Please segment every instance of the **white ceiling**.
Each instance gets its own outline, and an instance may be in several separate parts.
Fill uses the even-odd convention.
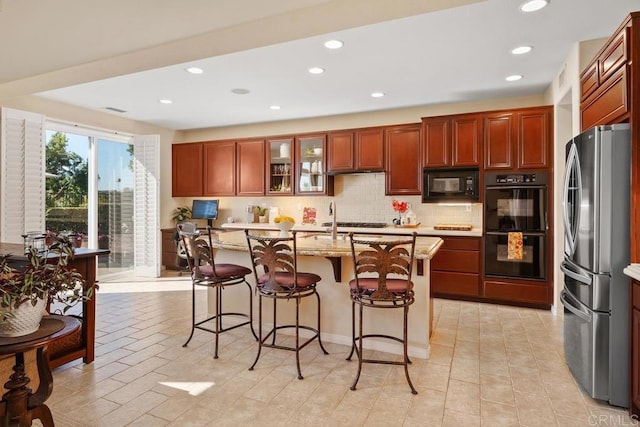
[[[264,2],[260,0],[208,1],[186,1],[195,7],[175,11],[164,1],[161,7],[144,9],[157,0],[126,2],[118,0],[110,3],[138,4],[137,18],[148,12],[149,22],[166,22],[167,14],[191,25],[161,26],[151,25],[147,35],[128,44],[121,34],[130,26],[145,22],[120,14],[111,15],[112,10],[86,9],[95,19],[89,22],[79,22],[79,17],[58,23],[47,21],[33,23],[65,34],[64,54],[52,52],[39,68],[22,69],[18,66],[0,67],[0,94],[14,82],[25,92],[27,87],[38,88],[39,95],[59,101],[101,111],[107,106],[125,110],[117,115],[174,129],[190,129],[378,110],[420,105],[524,96],[543,93],[559,70],[575,42],[609,36],[629,12],[640,9],[639,0],[552,0],[548,7],[539,12],[524,14],[518,10],[520,0],[489,0],[412,16],[417,0],[396,2],[406,7],[397,14],[409,17],[350,28],[353,22],[375,22],[394,17],[392,12],[363,18],[352,10],[343,10],[353,19],[324,23],[308,33],[315,36],[300,38],[290,34],[275,34],[278,27],[262,25],[265,19],[283,19],[295,29],[299,21],[313,22],[314,15],[340,6],[337,1],[297,0]],[[217,48],[207,51],[197,39],[193,39],[194,52],[184,52],[190,38],[214,29],[224,30],[225,23],[243,28],[242,37],[212,39]],[[134,69],[142,53],[149,57],[162,51],[152,49],[179,39],[185,40],[170,58],[150,59],[147,63],[163,66],[123,75],[122,71]],[[35,1],[1,0],[3,7],[0,16],[0,26],[16,5]],[[126,64],[125,48],[141,54],[129,54],[133,64],[119,71],[107,61],[112,57]],[[343,49],[332,51],[323,48],[323,41],[335,37],[345,42]],[[528,55],[512,56],[508,51],[522,44],[534,46]],[[183,70],[188,66],[198,66],[206,71],[201,75],[190,75]],[[327,69],[323,75],[311,75],[306,70],[314,65]],[[524,79],[509,84],[503,79],[509,74],[522,74]],[[85,53],[82,63],[73,63],[75,50]],[[237,8],[215,8],[215,15],[205,11],[232,2]],[[246,95],[232,94],[233,88],[246,88],[251,92]],[[369,96],[372,91],[383,91],[387,96],[375,99]],[[82,70],[83,63],[102,64],[106,66]],[[157,101],[163,98],[173,99],[172,105],[162,105]],[[80,34],[94,30],[88,42]],[[284,41],[262,47],[263,43],[277,39]],[[268,108],[274,104],[282,106],[277,112]],[[474,0],[460,0],[449,4],[464,4]],[[326,34],[322,29],[342,27]],[[238,49],[238,44],[258,48]],[[359,0],[341,0],[345,5]],[[371,0],[372,7],[384,2]],[[0,41],[0,58],[5,47]],[[68,72],[63,75],[58,70],[66,68]]]

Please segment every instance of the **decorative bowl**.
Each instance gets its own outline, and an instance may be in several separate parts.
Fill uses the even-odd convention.
[[[289,236],[288,231],[294,226],[293,222],[286,221],[282,221],[274,225],[280,230],[280,234],[279,237],[281,237],[285,238]]]

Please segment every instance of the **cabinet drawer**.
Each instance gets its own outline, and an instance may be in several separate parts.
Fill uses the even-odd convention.
[[[589,97],[581,106],[582,129],[585,130],[595,125],[611,124],[617,122],[617,119],[628,112],[627,79],[626,67],[623,67],[604,84]]]
[[[459,250],[480,251],[480,238],[469,238],[441,237],[444,241],[440,249]]]
[[[441,248],[431,261],[431,270],[454,272],[479,273],[479,252],[475,251],[465,251],[449,250]]]
[[[533,284],[529,285],[523,284],[494,281],[489,281],[485,280],[483,284],[483,296],[487,298],[512,302],[518,302],[540,304],[547,305],[551,303],[550,292],[551,287],[546,284]]]
[[[430,286],[433,294],[477,296],[479,295],[479,274],[462,273],[448,272],[432,271],[430,277]]]
[[[632,289],[633,297],[633,306],[640,310],[640,282],[638,282],[634,280],[632,283],[633,291]]]

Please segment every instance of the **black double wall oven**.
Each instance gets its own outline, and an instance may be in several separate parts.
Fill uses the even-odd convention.
[[[547,220],[548,198],[548,174],[543,172],[524,174],[507,174],[489,173],[485,174],[485,275],[490,276],[545,280],[547,269],[546,262],[548,224]]]

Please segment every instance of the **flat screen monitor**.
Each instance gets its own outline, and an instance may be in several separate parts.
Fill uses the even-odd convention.
[[[193,200],[192,209],[192,219],[207,219],[208,225],[212,227],[213,220],[217,219],[218,211],[218,200],[217,199],[213,200]]]

